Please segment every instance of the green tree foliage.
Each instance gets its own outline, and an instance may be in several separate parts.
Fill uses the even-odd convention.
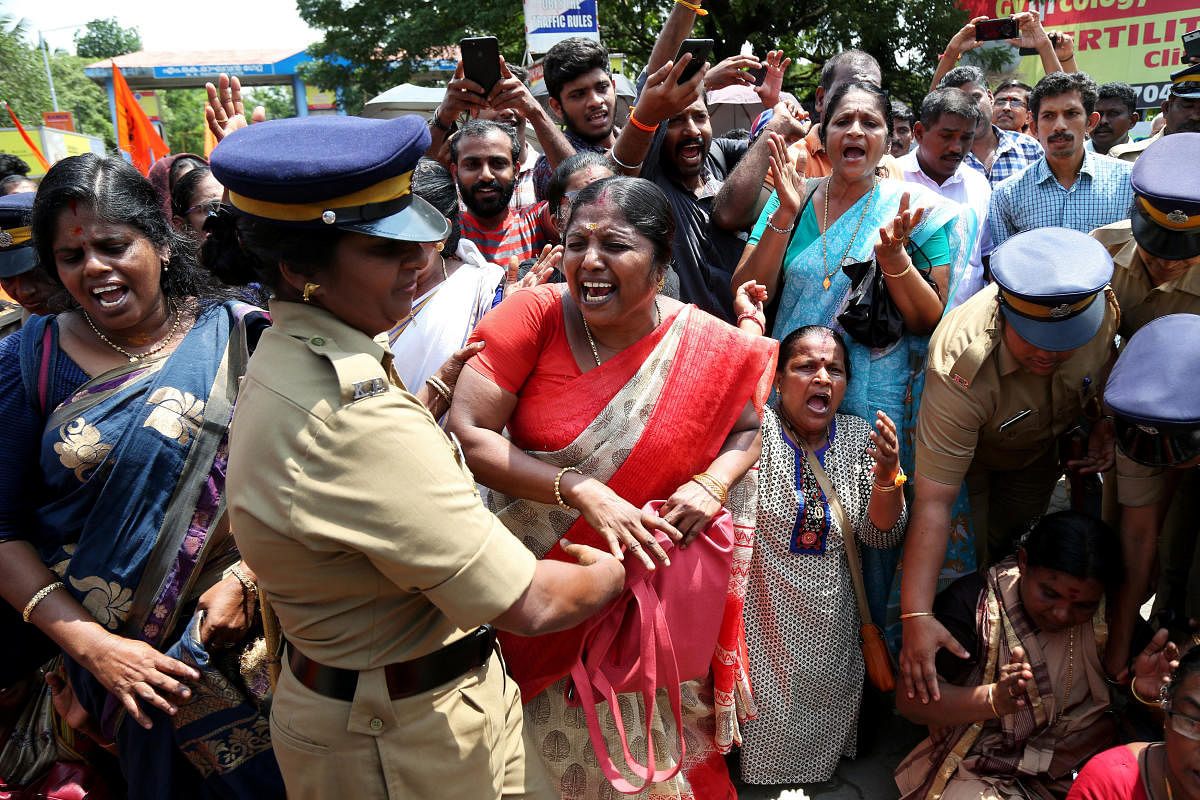
[[[27,37],[24,23],[0,15],[0,62],[5,66],[0,71],[0,99],[7,100],[26,127],[39,126],[43,112],[54,110],[42,54]],[[108,148],[113,149],[115,140],[112,129],[107,97],[103,90],[85,76],[83,70],[88,59],[57,52],[50,54],[50,63],[60,110],[69,110],[73,113],[77,132],[103,137]],[[8,126],[7,114],[0,114],[0,127]]]
[[[779,47],[795,59],[805,59],[812,64],[795,64],[785,80],[785,88],[804,98],[815,84],[820,65],[835,53],[855,46],[871,53],[882,65],[885,85],[895,96],[919,102],[945,44],[968,16],[950,0],[876,0],[870,3],[822,0],[809,4],[781,4],[775,0],[704,0],[709,14],[698,19],[693,36],[715,39],[715,59],[735,55],[748,40],[759,55]],[[518,0],[497,0],[487,3],[430,3],[425,0],[361,0],[347,9],[340,0],[298,0],[300,15],[313,27],[325,31],[325,38],[308,50],[318,61],[305,68],[305,79],[320,86],[341,87],[347,110],[354,114],[369,98],[408,79],[414,71],[409,59],[433,55],[468,35],[495,35],[500,40],[503,56],[513,62],[524,53],[522,3]],[[624,52],[635,70],[645,63],[672,5],[671,0],[597,0],[601,36],[612,52]],[[337,57],[349,63],[333,63]]]
[[[106,19],[95,19],[89,22],[83,30],[75,33],[74,40],[78,56],[94,61],[141,50],[142,46],[140,34],[136,27],[128,28],[122,27],[114,16]]]
[[[204,110],[207,94],[204,88],[197,89],[175,89],[158,92],[160,113],[164,128],[166,142],[173,153],[189,153],[204,154],[204,130],[206,126]]]
[[[264,107],[267,119],[276,119],[287,118],[296,116],[293,89],[289,86],[257,86],[243,89],[244,104],[248,111],[259,105]]]

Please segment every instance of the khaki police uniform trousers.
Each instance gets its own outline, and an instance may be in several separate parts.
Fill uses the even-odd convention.
[[[319,695],[296,681],[285,660],[271,710],[271,738],[286,784],[289,800],[492,800],[498,798],[532,798],[550,800],[557,798],[540,759],[523,733],[521,698],[515,681],[505,675],[500,659],[494,652],[487,664],[429,692],[393,701],[388,696],[383,669],[362,671],[354,701],[346,702]]]
[[[1045,513],[1061,472],[1058,460],[1057,447],[1050,447],[1048,452],[1026,468],[1015,470],[993,470],[972,467],[967,473],[966,480],[978,563],[981,569],[996,563],[1015,552],[1015,544],[1029,528],[1034,518]]]

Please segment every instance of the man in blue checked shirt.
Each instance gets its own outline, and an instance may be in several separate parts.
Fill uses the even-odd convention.
[[[1094,110],[1098,93],[1096,83],[1087,74],[1058,72],[1045,76],[1035,87],[1030,99],[1033,130],[1045,151],[1043,156],[1020,173],[994,186],[988,219],[995,247],[1016,233],[1047,226],[1062,227],[1084,232],[1127,218],[1133,194],[1130,180],[1131,164],[1090,152],[1085,147],[1085,134],[1098,124],[1099,116]]]
[[[1002,181],[1022,171],[1025,167],[1042,157],[1042,147],[1035,138],[1023,133],[1002,129],[993,123],[994,97],[987,87],[985,76],[979,67],[964,65],[951,69],[938,84],[938,88],[958,88],[974,99],[981,111],[982,119],[976,133],[971,151],[964,158],[963,163],[986,176],[993,189]]]

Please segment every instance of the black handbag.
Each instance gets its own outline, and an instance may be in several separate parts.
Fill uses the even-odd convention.
[[[841,268],[851,280],[851,289],[846,301],[844,309],[837,318],[839,324],[853,340],[873,349],[884,349],[896,343],[904,333],[905,327],[903,316],[889,293],[883,273],[873,255],[868,261],[854,262],[848,259]],[[931,266],[923,270],[914,264],[914,268],[936,293],[939,289],[929,274]],[[930,264],[920,247],[910,242],[920,254],[925,263]]]

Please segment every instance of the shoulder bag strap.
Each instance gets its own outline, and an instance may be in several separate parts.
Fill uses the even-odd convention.
[[[866,597],[866,591],[853,527],[851,521],[819,460],[809,449],[804,447],[807,462],[828,502],[829,506],[838,519],[842,532],[844,545],[861,621],[866,624],[872,619]]]

